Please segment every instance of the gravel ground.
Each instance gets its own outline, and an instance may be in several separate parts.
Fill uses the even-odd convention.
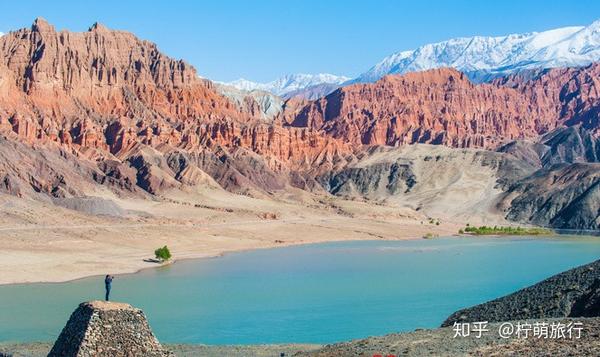
[[[269,345],[256,345],[216,346],[202,345],[180,344],[173,345],[165,344],[165,348],[173,352],[179,357],[190,357],[194,356],[207,357],[280,357],[282,352],[287,356],[291,356],[300,351],[312,351],[322,347],[321,345],[301,344]],[[52,347],[52,343],[0,343],[0,357],[8,356],[13,357],[46,357]]]
[[[512,338],[504,339],[499,336],[498,331],[501,323],[488,324],[489,332],[480,338],[470,337],[454,337],[454,331],[452,327],[429,330],[423,330],[401,334],[393,334],[324,346],[321,350],[297,353],[294,357],[332,357],[343,356],[372,357],[376,355],[386,356],[390,355],[399,356],[564,356],[600,356],[600,318],[578,318],[570,319],[528,320],[523,322],[533,323],[543,321],[548,323],[559,322],[566,324],[570,322],[580,322],[584,325],[580,339],[560,339],[530,338],[524,339]]]
[[[455,332],[452,327],[429,330],[419,330],[414,332],[381,336],[324,346],[296,344],[282,345],[232,346],[183,345],[165,345],[166,348],[174,352],[177,356],[224,357],[279,357],[282,352],[287,356],[304,357],[371,357],[375,355],[416,356],[564,356],[600,356],[600,318],[576,318],[572,319],[557,319],[529,320],[523,321],[531,324],[542,321],[549,324],[559,322],[566,324],[574,322],[581,322],[583,327],[580,339],[571,338],[557,339],[530,337],[526,339],[510,338],[502,339],[497,332],[501,323],[488,324],[489,333],[484,333],[481,338],[475,338],[473,333],[468,337],[454,337]],[[28,343],[26,344],[0,344],[0,356],[4,353],[9,356],[20,357],[45,357],[51,347],[51,343]]]

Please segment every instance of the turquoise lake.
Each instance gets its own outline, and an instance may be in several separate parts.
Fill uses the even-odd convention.
[[[532,284],[559,272],[600,258],[600,238],[569,237],[553,238],[463,238],[454,237],[430,240],[342,242],[260,250],[230,254],[218,258],[183,261],[169,266],[116,277],[113,284],[112,300],[128,302],[144,310],[155,333],[162,343],[248,344],[293,342],[323,343],[437,326],[455,310],[495,298]],[[103,277],[93,277],[67,283],[0,286],[0,341],[53,341],[79,302],[103,297]]]

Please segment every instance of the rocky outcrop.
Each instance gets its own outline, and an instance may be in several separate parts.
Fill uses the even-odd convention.
[[[292,98],[296,98],[310,100],[315,100],[325,96],[336,90],[341,85],[337,84],[332,84],[324,83],[288,92],[282,97],[286,99]]]
[[[496,215],[494,200],[499,197],[504,186],[519,181],[533,172],[536,168],[510,156],[483,150],[471,149],[451,149],[447,147],[419,144],[397,148],[373,147],[359,153],[345,165],[319,176],[318,180],[329,192],[347,198],[364,198],[374,201],[392,203],[412,208],[430,215],[471,215],[492,216]]]
[[[595,64],[584,68],[547,70],[535,77],[521,75],[498,80],[491,84],[475,85],[463,74],[453,69],[445,68],[385,77],[375,83],[351,85],[338,89],[325,97],[308,104],[290,120],[292,126],[320,129],[334,137],[358,144],[397,145],[419,143],[429,143],[457,147],[495,148],[514,139],[536,139],[541,135],[561,126],[571,126],[579,124],[596,135],[600,126],[598,119],[600,96],[600,64]]]
[[[100,356],[113,357],[119,356],[128,357],[141,356],[158,357],[175,355],[162,347],[152,332],[143,312],[127,304],[110,302],[93,301],[80,304],[69,319],[48,355],[50,357]]]
[[[582,164],[559,165],[537,171],[529,177],[517,182],[509,187],[500,202],[500,206],[505,206],[506,215],[508,219],[558,228],[583,229],[597,230],[600,226],[600,163]]]
[[[504,141],[527,137],[535,137],[545,130],[553,129],[558,124],[555,110],[542,96],[537,103],[513,88],[486,84],[476,85],[470,82],[464,74],[452,69],[438,69],[424,72],[411,73],[400,76],[388,76],[372,84],[356,84],[341,88],[321,99],[307,105],[291,122],[292,126],[322,129],[330,135],[348,142],[370,145],[378,144],[395,146],[404,144],[423,143],[438,144],[455,147],[495,147]]]
[[[600,137],[594,136],[592,132],[584,127],[581,123],[570,127],[562,127],[554,130],[542,137],[539,143],[548,148],[540,157],[542,166],[549,167],[554,164],[573,163],[600,163]]]
[[[110,115],[114,117],[131,116],[153,119],[153,114],[187,117],[227,113],[229,103],[212,90],[209,83],[198,79],[195,69],[185,62],[172,59],[162,54],[153,43],[137,39],[132,33],[110,30],[100,24],[95,24],[86,32],[78,33],[59,31],[39,17],[29,29],[22,29],[3,36],[0,41],[0,61],[3,65],[1,70],[8,80],[2,83],[7,86],[14,85],[16,91],[7,97],[2,96],[3,102],[17,105],[5,107],[7,111],[18,110],[20,115],[31,114],[46,116],[49,122],[73,117],[91,110],[99,115]],[[85,135],[99,123],[89,111],[82,119],[91,119],[80,123],[79,132],[69,134],[81,144],[93,144],[95,138]],[[32,105],[26,107],[23,93]],[[49,128],[63,123],[48,123]],[[42,126],[44,134],[51,134]]]
[[[532,100],[535,105],[550,105],[552,110],[555,111],[558,122],[567,126],[580,125],[597,136],[600,126],[599,114],[600,110],[600,63],[595,63],[585,67],[575,68],[559,68],[541,71],[533,76],[529,74],[519,74],[497,79],[494,83],[495,85],[513,88]]]
[[[258,90],[252,90],[250,91],[238,89],[232,86],[224,85],[226,84],[214,83],[215,87],[217,91],[229,99],[233,103],[234,103],[241,112],[247,113],[253,117],[259,117],[264,120],[271,121],[283,111],[284,100],[281,98],[269,92]]]
[[[575,126],[558,128],[543,136],[539,142],[516,141],[504,146],[498,150],[529,163],[538,168],[534,173],[505,187],[505,192],[498,205],[505,212],[508,219],[558,228],[583,229],[600,229],[600,157],[599,153],[600,140],[581,124]]]
[[[468,322],[485,321],[494,322],[529,319],[571,317],[600,317],[599,301],[600,293],[600,260],[595,262],[558,274],[536,284],[506,296],[472,307],[455,312],[445,320],[441,327],[451,326],[456,322]]]
[[[95,160],[109,158],[126,159],[131,150],[146,145],[158,150],[162,146],[192,151],[219,146],[230,148],[243,147],[284,162],[293,167],[305,166],[321,153],[333,154],[338,151],[350,151],[343,144],[309,129],[286,128],[270,120],[281,111],[282,100],[272,96],[256,95],[239,98],[220,94],[212,82],[198,78],[195,69],[183,61],[170,58],[161,53],[155,44],[141,40],[127,32],[110,30],[97,23],[86,32],[57,31],[43,19],[37,19],[31,28],[12,32],[0,38],[0,129],[4,133],[15,133],[19,140],[30,143],[57,143]]]

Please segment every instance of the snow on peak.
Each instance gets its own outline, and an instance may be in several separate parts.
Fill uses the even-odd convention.
[[[247,80],[242,78],[228,83],[221,83],[237,88],[237,89],[249,91],[254,90],[261,90],[270,92],[277,95],[282,96],[290,92],[321,84],[331,84],[338,85],[349,80],[349,77],[339,76],[325,73],[315,74],[301,74],[295,74],[287,75],[267,83],[260,83]]]
[[[541,69],[557,67],[571,67],[584,66],[600,60],[600,19],[586,27],[578,26],[565,27],[541,32],[534,32],[491,37],[485,36],[461,37],[424,45],[412,50],[397,52],[387,57],[354,79],[328,74],[300,74],[288,75],[267,83],[258,83],[241,79],[226,84],[245,90],[259,89],[283,96],[321,85],[328,84],[327,90],[339,86],[359,82],[373,82],[388,74],[399,74],[443,67],[452,67],[467,74],[473,81],[485,81],[495,77],[530,69]]]
[[[398,52],[387,57],[351,82],[373,82],[388,74],[397,74],[443,67],[452,67],[464,72],[475,80],[484,80],[491,77],[520,71],[527,69],[569,66],[581,66],[600,60],[600,19],[586,27],[566,27],[546,31],[493,37],[477,36],[451,39],[446,41],[424,45],[414,50]]]

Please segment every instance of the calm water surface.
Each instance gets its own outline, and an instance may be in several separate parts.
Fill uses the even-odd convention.
[[[163,268],[146,270],[137,274],[117,276],[113,284],[113,300],[128,302],[144,310],[157,337],[164,342],[223,344],[245,344],[295,342],[322,343],[437,326],[451,313],[458,309],[504,295],[562,271],[600,258],[600,238],[515,238],[446,238],[395,242],[371,241],[321,244],[229,254],[221,258],[185,261]],[[103,277],[94,277],[67,283],[0,286],[0,341],[53,341],[79,302],[101,298],[103,294]]]

